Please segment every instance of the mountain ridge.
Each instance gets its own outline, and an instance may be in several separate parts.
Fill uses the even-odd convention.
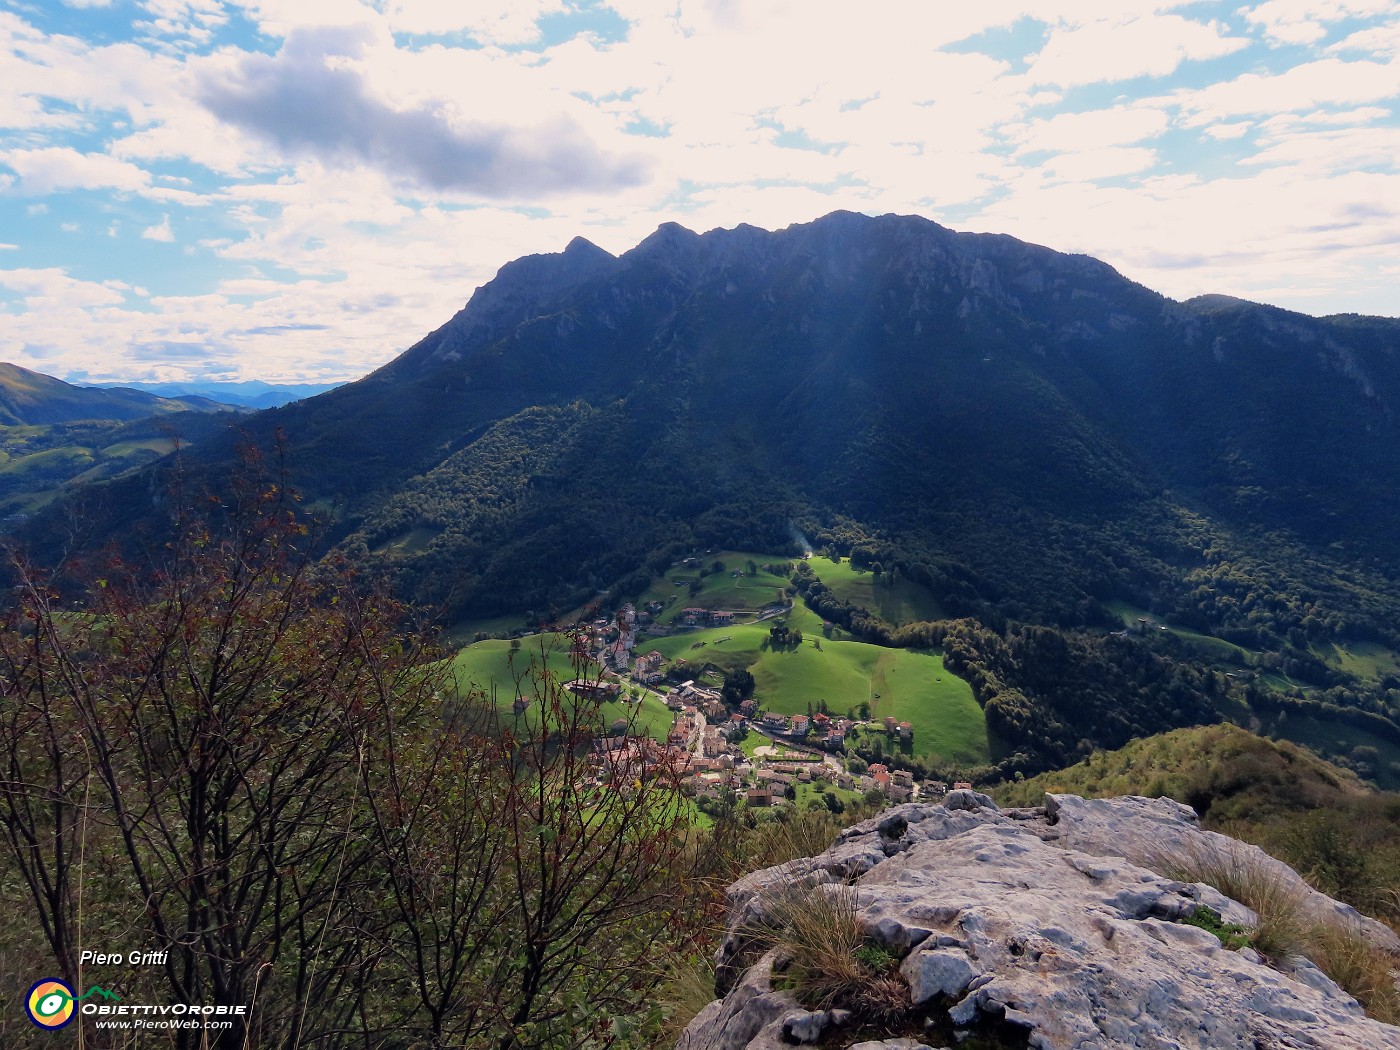
[[[747,226],[698,234],[670,223],[618,257],[576,238],[564,252],[512,261],[445,324],[363,380],[249,420],[248,435],[267,446],[281,428],[293,480],[319,505],[338,508],[332,538],[353,556],[394,571],[409,590],[455,611],[566,608],[682,547],[714,544],[774,550],[798,521],[843,543],[882,543],[939,588],[956,576],[975,593],[959,607],[1051,622],[1102,621],[1093,605],[1118,598],[1176,609],[1178,615],[1244,636],[1253,630],[1242,593],[1277,549],[1304,572],[1278,586],[1289,602],[1316,609],[1339,597],[1355,607],[1326,630],[1383,633],[1400,547],[1388,508],[1400,501],[1395,405],[1400,398],[1400,320],[1377,318],[1320,319],[1208,298],[1177,303],[1124,277],[1106,263],[993,234],[961,234],[919,217],[837,214],[772,233]],[[1222,550],[1249,562],[1237,582],[1217,580]],[[1276,613],[1284,631],[1315,613]],[[486,470],[485,449],[505,458]],[[197,450],[202,463],[229,452]]]

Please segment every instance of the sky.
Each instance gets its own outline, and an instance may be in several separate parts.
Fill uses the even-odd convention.
[[[577,234],[619,254],[669,220],[699,231],[745,223],[775,229],[842,209],[921,215],[956,229],[1004,233],[1064,251],[1089,253],[1173,299],[1219,292],[1310,313],[1400,314],[1400,8],[1393,0],[1270,0],[1245,5],[1164,0],[892,0],[867,4],[800,0],[0,0],[0,359],[78,382],[212,380],[336,382],[367,374],[449,319],[502,264],[525,254],[560,250]]]

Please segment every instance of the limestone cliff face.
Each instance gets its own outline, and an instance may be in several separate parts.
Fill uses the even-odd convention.
[[[1400,1029],[1369,1019],[1356,1001],[1304,958],[1266,960],[1252,948],[1228,949],[1214,933],[1182,922],[1204,905],[1229,923],[1253,926],[1255,913],[1206,885],[1179,881],[1160,873],[1175,861],[1227,856],[1294,890],[1297,909],[1313,919],[1351,924],[1376,945],[1400,954],[1400,941],[1391,930],[1306,887],[1293,871],[1255,848],[1200,829],[1192,810],[1168,799],[1123,798],[1094,801],[1048,794],[1044,808],[1001,811],[983,794],[954,790],[941,805],[907,804],[849,829],[824,854],[749,875],[730,887],[730,928],[718,956],[717,999],[690,1022],[677,1050],[760,1050],[803,1043],[864,1050],[956,1046],[1089,1050],[1128,1047],[1162,1050],[1397,1050]],[[790,963],[771,935],[777,907],[803,886],[810,895],[853,894],[861,927],[893,957],[910,994],[903,1017],[873,1024],[843,1009],[807,1009],[785,973]]]

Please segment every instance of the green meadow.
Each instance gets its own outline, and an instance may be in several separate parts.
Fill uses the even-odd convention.
[[[95,458],[90,449],[74,446],[65,446],[9,458],[0,468],[0,474],[14,474],[49,471],[57,469],[72,469],[94,462]]]
[[[117,442],[101,449],[101,455],[108,457],[123,457],[142,451],[151,452],[163,456],[175,450],[175,442],[170,438],[145,438]]]
[[[765,605],[783,599],[783,592],[790,582],[786,577],[762,571],[752,575],[748,574],[747,563],[752,560],[757,565],[787,563],[795,559],[747,552],[722,551],[700,556],[695,567],[673,566],[636,600],[639,607],[647,602],[660,601],[664,607],[658,619],[666,623],[681,609],[690,607],[755,613]],[[711,566],[717,560],[725,565],[724,571],[701,576],[700,568]],[[690,583],[700,581],[700,590],[691,596]],[[734,572],[744,572],[742,577],[733,577]]]
[[[769,623],[700,630],[641,643],[642,652],[654,648],[670,659],[683,658],[697,666],[709,662],[728,669],[747,668],[755,677],[755,696],[763,709],[789,714],[804,713],[824,699],[831,711],[841,715],[867,701],[875,718],[889,715],[912,724],[913,740],[908,751],[915,756],[934,755],[958,764],[977,764],[990,760],[990,750],[985,719],[967,683],[945,670],[940,654],[927,651],[890,649],[862,642],[825,639],[820,633],[820,619],[802,607],[786,618],[787,626],[803,630],[804,644],[794,649],[768,649]]]
[[[1377,760],[1372,763],[1372,772],[1377,783],[1383,790],[1394,791],[1400,790],[1400,747],[1390,741],[1372,734],[1360,728],[1332,721],[1291,714],[1287,719],[1276,721],[1270,726],[1270,735],[1309,747],[1315,752],[1325,757],[1353,751],[1356,747],[1370,747],[1375,749]]]
[[[1249,666],[1249,658],[1253,653],[1231,642],[1186,628],[1164,623],[1141,608],[1120,601],[1108,602],[1109,608],[1120,617],[1125,627],[1135,631],[1138,626],[1138,619],[1144,617],[1152,620],[1147,629],[1147,637],[1165,627],[1167,632],[1188,643],[1203,658],[1222,670],[1235,670]]]
[[[889,623],[897,626],[913,622],[938,620],[947,617],[945,612],[927,589],[921,585],[901,578],[890,583],[884,574],[877,583],[874,572],[853,566],[847,558],[837,563],[824,556],[814,556],[807,561],[814,572],[826,586],[847,602],[867,609]]]
[[[796,785],[796,799],[788,804],[803,812],[813,803],[817,803],[825,811],[825,805],[821,801],[821,796],[828,793],[838,798],[845,805],[855,804],[863,799],[863,792],[845,789],[833,784],[827,784],[824,791],[817,786],[817,782]]]
[[[451,659],[451,669],[459,693],[477,691],[489,698],[504,720],[510,720],[519,680],[521,693],[528,697],[533,695],[532,682],[536,674],[544,672],[560,682],[572,680],[577,675],[569,660],[569,641],[564,635],[548,634],[522,639],[520,649],[513,652],[507,639],[488,639],[465,647]],[[663,743],[672,723],[672,714],[654,694],[644,693],[638,702],[611,702],[601,705],[601,715],[605,725],[619,719],[630,720],[635,716],[635,727]],[[539,702],[533,702],[520,717],[533,726],[538,718]],[[583,672],[588,675],[596,674],[596,665],[590,664]]]
[[[174,441],[163,437],[148,437],[109,442],[110,435],[119,425],[89,421],[71,424],[0,427],[0,513],[35,512],[72,484],[99,481],[112,478],[168,453],[174,448]]]
[[[755,696],[764,709],[787,714],[805,713],[825,700],[832,713],[844,714],[868,702],[876,719],[889,715],[911,724],[914,740],[901,749],[914,756],[935,756],[951,763],[970,765],[990,761],[990,749],[985,719],[966,682],[949,673],[936,652],[890,649],[841,637],[824,637],[820,618],[800,604],[782,618],[789,628],[803,632],[804,642],[796,648],[771,649],[768,644],[771,621],[702,629],[659,638],[639,638],[637,652],[660,651],[668,660],[685,659],[699,669],[709,663],[723,670],[748,669],[755,677]],[[770,573],[747,574],[748,559],[761,565],[776,559],[758,554],[724,551],[705,556],[705,564],[724,561],[726,570],[705,577],[701,592],[692,598],[686,585],[673,583],[694,576],[695,570],[673,569],[638,600],[660,600],[667,606],[660,618],[663,622],[681,608],[695,606],[752,613],[776,598],[787,581]],[[459,684],[473,683],[488,691],[494,682],[497,706],[507,710],[514,697],[510,642],[493,638],[467,646],[453,660]],[[922,589],[912,584],[874,585],[869,575],[819,558],[822,579],[829,570],[856,595],[890,590],[911,619],[939,614]],[[531,659],[547,662],[552,672],[571,677],[563,635],[543,635],[525,638],[515,657],[514,671],[522,671]],[[638,713],[649,731],[661,738],[670,724],[670,715],[658,699],[647,695]],[[609,705],[608,718],[626,714],[623,705]],[[747,573],[741,579],[731,575],[737,568]],[[705,680],[718,687],[718,675]]]
[[[418,553],[426,549],[433,539],[441,533],[442,529],[426,526],[416,526],[385,541],[374,548],[374,553],[387,553],[403,555]]]
[[[1400,671],[1400,665],[1394,652],[1377,642],[1348,641],[1341,643],[1315,643],[1312,650],[1327,663],[1364,680],[1375,681]]]

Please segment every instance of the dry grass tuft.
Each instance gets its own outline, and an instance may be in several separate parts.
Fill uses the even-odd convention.
[[[1393,1025],[1400,1025],[1400,991],[1396,984],[1397,958],[1370,942],[1358,924],[1340,921],[1318,923],[1310,932],[1305,954],[1336,983],[1359,1001],[1372,1018]]]
[[[1281,961],[1301,955],[1312,925],[1307,917],[1306,892],[1302,885],[1289,877],[1287,872],[1261,862],[1257,855],[1239,844],[1219,845],[1200,843],[1172,856],[1157,859],[1158,870],[1179,881],[1204,883],[1255,912],[1258,921],[1249,932],[1249,944],[1267,959]]]
[[[1319,918],[1309,914],[1306,891],[1284,871],[1262,863],[1259,857],[1239,844],[1217,848],[1203,846],[1159,860],[1159,870],[1173,878],[1207,884],[1256,912],[1258,924],[1248,932],[1248,943],[1269,960],[1280,961],[1302,955],[1361,1003],[1371,1017],[1389,1024],[1400,1024],[1400,990],[1397,986],[1397,958],[1370,941],[1359,924],[1330,917]]]
[[[667,969],[666,976],[656,993],[656,999],[661,1015],[661,1045],[674,1045],[688,1023],[715,999],[715,970],[712,960],[698,956],[673,962]]]
[[[785,894],[770,910],[777,928],[774,944],[787,965],[783,975],[803,1003],[813,1009],[848,1008],[861,1018],[876,1022],[888,1022],[900,1018],[911,1006],[908,987],[893,969],[893,956],[869,950],[868,934],[858,915],[857,892],[847,887],[817,887]],[[889,958],[882,972],[876,969],[871,959]]]
[[[787,814],[785,819],[763,824],[756,858],[758,867],[767,867],[816,856],[827,850],[845,825],[828,813],[808,812]]]
[[[815,1008],[826,1009],[833,1007],[868,975],[855,954],[864,942],[865,932],[857,914],[858,899],[855,892],[844,887],[831,891],[820,886],[784,894],[770,910],[777,929],[775,944],[781,955],[790,961],[785,973],[803,999]]]

